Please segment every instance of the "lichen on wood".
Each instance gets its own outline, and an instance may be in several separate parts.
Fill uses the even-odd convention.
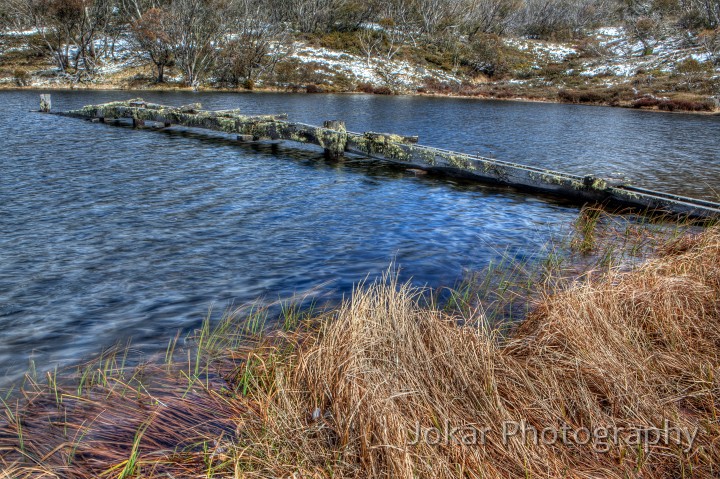
[[[710,217],[720,217],[720,205],[673,197],[655,192],[641,193],[623,188],[625,181],[608,180],[592,176],[581,177],[485,158],[416,145],[416,138],[384,133],[368,132],[361,134],[347,132],[342,122],[335,120],[327,121],[323,127],[287,121],[287,115],[244,115],[238,110],[206,111],[198,104],[174,107],[145,102],[142,98],[87,106],[63,114],[87,119],[110,118],[129,118],[138,126],[145,121],[207,129],[238,135],[238,138],[258,140],[285,140],[318,145],[331,157],[338,158],[347,150],[423,169],[441,169],[445,172],[509,185],[553,192],[590,201],[603,201],[610,199],[617,203],[642,207],[663,208],[672,211]]]

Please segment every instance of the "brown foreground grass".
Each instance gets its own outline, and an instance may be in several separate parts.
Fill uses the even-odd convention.
[[[122,355],[114,351],[80,369],[74,386],[62,386],[54,373],[42,381],[30,381],[7,404],[0,426],[0,477],[130,478],[271,477],[473,477],[611,477],[717,477],[720,472],[720,353],[720,229],[714,228],[697,235],[685,235],[630,272],[613,269],[601,275],[588,275],[563,292],[543,294],[535,311],[506,338],[489,326],[480,312],[460,318],[427,306],[422,292],[389,279],[357,290],[338,310],[315,317],[287,314],[288,326],[283,332],[260,336],[257,315],[241,321],[229,317],[212,331],[207,324],[199,334],[198,347],[183,360],[172,360],[174,343],[168,348],[168,361],[127,368]],[[503,436],[502,426],[521,423],[526,431],[566,431],[567,440],[533,439],[532,433]],[[682,435],[661,436],[654,428],[697,433],[693,441]],[[625,431],[615,438],[602,439],[602,431]],[[472,441],[470,426],[487,432]],[[461,439],[445,429],[464,427]],[[584,427],[593,432],[595,439],[585,443]],[[627,432],[651,431],[643,440]]]

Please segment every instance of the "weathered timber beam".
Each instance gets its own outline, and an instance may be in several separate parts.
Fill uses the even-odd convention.
[[[399,143],[416,144],[419,140],[419,136],[406,136],[394,134],[386,133],[369,132],[365,132],[364,135],[370,139],[375,140],[382,140]]]
[[[396,142],[385,136],[350,134],[348,138],[347,147],[348,151],[361,153],[370,156],[378,157],[399,163],[426,169],[436,169],[453,170],[462,175],[479,178],[502,184],[520,184],[526,186],[540,186],[549,191],[572,189],[581,190],[592,190],[593,188],[586,188],[582,178],[533,168],[524,168],[510,163],[422,146]],[[601,192],[604,188],[595,188]]]
[[[140,99],[122,102],[114,102],[98,105],[90,105],[78,110],[71,110],[65,115],[86,118],[131,118],[135,127],[142,126],[142,122],[149,121],[214,130],[229,133],[237,134],[239,139],[245,140],[250,137],[254,140],[268,139],[273,140],[286,140],[319,145],[332,157],[340,157],[345,150],[348,135],[340,122],[332,125],[335,129],[321,127],[286,121],[287,114],[246,116],[240,114],[235,110],[213,111],[196,110],[197,105],[176,108],[144,102]]]
[[[268,139],[273,140],[286,140],[319,145],[329,157],[337,158],[347,151],[398,163],[414,169],[441,171],[450,175],[468,177],[480,181],[552,193],[585,201],[604,202],[703,218],[720,218],[720,204],[712,202],[647,190],[627,185],[625,180],[608,179],[591,176],[576,176],[524,165],[417,145],[415,137],[369,132],[361,134],[347,132],[343,122],[336,120],[326,121],[323,127],[286,121],[288,115],[268,115],[248,116],[240,114],[239,110],[205,111],[196,104],[175,108],[136,100],[89,106],[62,114],[89,119],[130,118],[137,127],[147,121],[201,128],[236,134],[239,141]]]
[[[184,113],[178,108],[153,108],[131,107],[123,105],[104,104],[106,105],[87,106],[79,110],[73,110],[66,113],[66,115],[86,118],[128,118],[133,119],[135,124],[145,121],[152,121],[162,123],[166,125],[174,124],[192,127],[204,128],[231,133],[238,133],[248,125],[264,122],[281,120],[286,115],[261,115],[257,116],[227,115],[218,115],[213,112]]]
[[[332,129],[303,124],[303,123],[280,121],[269,121],[265,122],[251,123],[243,125],[243,130],[241,133],[253,135],[254,138],[275,140],[279,139],[318,145],[323,148],[328,155],[336,158],[342,155],[346,149],[348,134],[344,131],[339,131]]]
[[[421,146],[395,142],[383,136],[348,134],[347,151],[359,153],[374,157],[388,160],[411,167],[429,170],[439,170],[458,176],[477,179],[481,181],[547,192],[591,202],[606,202],[646,209],[665,211],[675,214],[715,218],[720,216],[720,204],[626,186],[619,181],[607,180],[592,176],[581,177],[522,165]]]

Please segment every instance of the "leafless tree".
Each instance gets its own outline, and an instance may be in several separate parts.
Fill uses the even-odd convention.
[[[82,3],[82,14],[75,42],[77,46],[77,54],[75,60],[75,69],[77,70],[81,62],[85,71],[90,74],[94,73],[96,66],[97,54],[95,43],[99,36],[104,35],[107,30],[113,14],[114,5],[112,0],[84,0]]]
[[[7,0],[17,23],[37,30],[44,46],[50,53],[61,71],[66,72],[71,67],[78,69],[81,65],[86,73],[92,73],[96,65],[95,41],[106,29],[113,13],[113,0]]]
[[[576,32],[582,33],[599,26],[606,25],[610,22],[617,22],[618,19],[616,15],[617,7],[614,0],[574,0],[572,9],[569,16],[570,22]]]
[[[155,8],[159,8],[170,2],[161,2],[158,0],[117,0],[119,9],[123,14],[129,23],[138,20],[148,10]]]
[[[74,44],[83,19],[84,11],[82,0],[16,0],[14,4],[16,13],[20,11],[28,26],[35,28],[42,40],[44,45],[51,54],[61,72],[66,72],[71,65],[71,49]]]
[[[173,43],[173,53],[177,63],[183,70],[186,83],[196,89],[213,64],[226,38],[228,24],[224,15],[224,10],[229,7],[227,0],[173,0],[171,6],[171,15],[169,33]]]
[[[228,38],[218,60],[218,73],[223,80],[235,85],[243,81],[251,85],[261,76],[271,73],[278,61],[289,53],[288,46],[290,35],[284,23],[273,23],[266,4],[260,0],[235,0],[232,10],[228,12],[230,21]]]
[[[14,14],[8,1],[2,0],[0,3],[0,29],[6,30],[12,26],[15,22]]]
[[[699,27],[712,30],[720,27],[720,0],[680,0],[680,8],[684,15],[684,22],[686,26],[691,28],[695,27]]]
[[[171,15],[166,9],[156,8],[151,8],[143,13],[131,26],[132,36],[138,49],[146,53],[154,64],[157,72],[156,81],[160,83],[164,82],[164,78],[165,68],[172,63],[173,56],[173,47],[171,23]]]
[[[642,43],[643,47],[643,55],[647,55],[652,53],[654,47],[660,39],[661,35],[661,27],[662,25],[660,19],[654,16],[643,16],[636,19],[630,20],[627,23],[630,31],[636,39]]]
[[[288,19],[294,24],[296,28],[302,32],[310,33],[320,31],[331,31],[337,13],[343,6],[343,0],[295,0],[286,3],[285,7],[288,13]]]
[[[522,0],[465,0],[463,4],[461,20],[462,29],[467,35],[469,41],[472,41],[476,35],[483,33],[495,33],[500,34],[505,33],[509,26],[513,16],[522,8],[523,4]]]
[[[383,42],[383,38],[381,33],[371,28],[363,28],[358,34],[358,41],[361,52],[365,58],[366,66],[370,67],[372,58],[378,54]]]
[[[415,12],[419,19],[421,28],[424,34],[432,35],[440,33],[450,27],[457,25],[459,18],[459,14],[461,7],[459,2],[455,0],[414,0],[413,5]]]
[[[569,27],[569,13],[570,9],[569,0],[525,0],[525,4],[519,16],[519,26],[518,30],[522,33],[534,37],[548,37],[555,33],[567,31]]]
[[[332,23],[328,26],[335,29],[347,31],[359,29],[363,24],[377,20],[377,15],[383,5],[387,3],[387,0],[343,0],[341,8],[329,19]]]
[[[391,61],[403,48],[406,42],[406,37],[403,30],[397,26],[394,22],[390,22],[387,20],[381,20],[380,24],[384,29],[384,38],[385,40],[382,52],[385,59]]]
[[[626,29],[633,37],[643,45],[643,55],[650,54],[657,43],[674,30],[677,23],[678,5],[675,1],[625,0],[621,5],[620,15]]]
[[[709,55],[714,64],[720,65],[720,28],[713,30],[706,30],[700,33],[699,38],[701,44]]]
[[[30,17],[30,0],[0,0],[0,22],[0,27],[4,29],[24,30],[30,28],[34,25]]]

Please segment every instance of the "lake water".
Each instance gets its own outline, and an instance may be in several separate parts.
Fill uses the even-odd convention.
[[[197,328],[213,304],[216,311],[263,297],[269,301],[314,289],[321,300],[338,300],[366,276],[375,277],[394,261],[402,267],[402,277],[426,286],[450,286],[466,271],[479,270],[504,253],[521,259],[537,256],[552,237],[563,233],[577,216],[578,207],[552,199],[515,193],[511,190],[415,176],[402,169],[368,161],[328,162],[318,149],[291,145],[239,145],[228,137],[171,129],[163,131],[138,130],[27,112],[38,105],[38,92],[0,92],[0,268],[0,386],[18,377],[33,359],[39,369],[69,363],[130,337],[137,348],[147,352],[162,350],[177,331]],[[385,131],[420,136],[420,143],[581,174],[626,175],[638,185],[712,199],[720,178],[719,117],[657,114],[628,110],[560,105],[429,98],[338,95],[145,93],[145,100],[178,105],[201,101],[207,109],[239,108],[249,114],[288,112],[290,119],[318,124],[327,119],[344,119],[350,131]],[[56,111],[139,95],[125,92],[54,92],[52,105]]]

